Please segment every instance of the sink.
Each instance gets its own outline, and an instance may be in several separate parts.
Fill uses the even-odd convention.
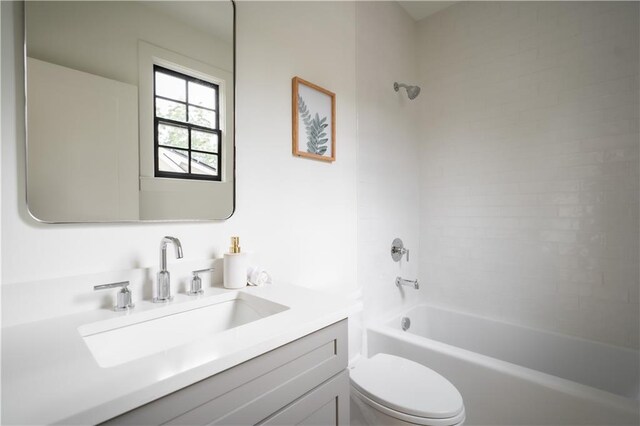
[[[226,331],[273,315],[288,309],[287,307],[244,292],[232,292],[217,297],[167,306],[109,320],[84,325],[77,329],[100,367],[112,367],[151,355]]]

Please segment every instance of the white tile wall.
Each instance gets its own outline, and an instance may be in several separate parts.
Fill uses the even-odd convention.
[[[639,79],[639,4],[635,2],[462,2],[419,22],[417,51],[423,92],[420,96],[420,245],[421,253],[420,274],[429,300],[504,320],[638,349],[639,325]]]
[[[412,289],[399,290],[394,283],[397,275],[410,280],[417,278],[419,258],[418,167],[417,113],[419,105],[407,99],[406,92],[396,93],[393,88],[393,82],[415,83],[417,79],[417,61],[415,54],[417,35],[415,23],[396,2],[356,2],[356,50],[358,133],[358,281],[363,290],[365,323],[377,320],[420,300],[420,292]],[[411,255],[410,263],[404,258],[399,264],[392,261],[390,254],[391,243],[396,236],[402,238]]]

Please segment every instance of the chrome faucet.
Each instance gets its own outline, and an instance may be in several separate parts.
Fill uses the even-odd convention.
[[[172,300],[170,284],[170,275],[167,269],[166,252],[167,244],[174,243],[176,258],[183,258],[182,247],[180,242],[176,237],[166,236],[161,240],[160,249],[160,270],[157,276],[157,283],[156,296],[151,300],[155,303],[163,303]]]
[[[395,281],[396,286],[399,288],[403,286],[413,287],[414,289],[418,290],[419,288],[419,284],[417,279],[415,280],[407,280],[402,278],[398,276]]]

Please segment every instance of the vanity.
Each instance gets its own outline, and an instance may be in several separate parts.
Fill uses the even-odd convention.
[[[170,304],[158,305],[147,301],[139,302],[134,310],[121,312],[104,309],[4,328],[2,356],[3,386],[2,423],[7,424],[243,424],[348,424],[347,326],[348,304],[298,286],[270,285],[239,290],[227,290],[217,287],[207,290],[207,295],[194,299],[179,293]]]
[[[277,284],[233,290],[207,286],[203,295],[174,288],[172,293],[154,290],[154,299],[149,296],[156,265],[144,264],[126,276],[122,271],[106,271],[118,281],[131,280],[137,299],[133,301],[125,283],[78,277],[62,278],[53,285],[41,284],[29,295],[18,282],[14,291],[3,290],[3,319],[14,318],[2,327],[2,424],[30,424],[348,424],[347,321],[349,303],[300,287]],[[223,221],[232,215],[236,208],[235,83],[235,6],[232,1],[198,2],[150,1],[96,2],[18,2],[16,16],[24,17],[24,48],[26,112],[25,189],[29,220],[44,228],[63,223],[133,223],[140,227],[163,221]],[[122,300],[116,301],[115,285],[122,285]],[[211,263],[210,253],[206,259],[195,257],[197,261]],[[92,291],[108,288],[113,294]]]

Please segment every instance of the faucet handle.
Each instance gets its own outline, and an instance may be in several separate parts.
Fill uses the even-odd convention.
[[[391,252],[392,259],[396,262],[400,261],[403,255],[407,254],[406,255],[407,262],[409,262],[409,250],[404,247],[403,241],[399,238],[395,238],[392,243]]]
[[[121,290],[117,294],[117,302],[113,309],[116,311],[122,311],[131,309],[136,306],[132,303],[132,298],[131,293],[127,287],[131,283],[128,281],[124,281],[122,282],[118,282],[106,284],[98,285],[94,286],[94,290],[100,290],[121,287]]]
[[[190,291],[186,294],[193,296],[199,295],[204,293],[202,286],[201,279],[198,274],[206,272],[210,272],[215,270],[215,268],[207,268],[203,269],[197,270],[192,271],[193,276],[191,282],[191,286]]]

